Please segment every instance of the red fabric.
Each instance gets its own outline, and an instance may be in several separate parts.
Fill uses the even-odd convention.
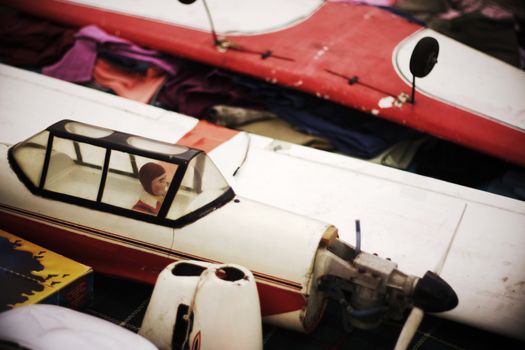
[[[166,79],[166,75],[154,68],[148,68],[145,75],[138,72],[133,72],[126,70],[114,65],[103,59],[98,59],[94,67],[93,76],[95,80],[99,85],[110,88],[118,95],[124,97],[144,103],[148,103],[160,88]]]

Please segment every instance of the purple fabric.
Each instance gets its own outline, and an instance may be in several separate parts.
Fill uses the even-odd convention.
[[[396,0],[329,0],[329,2],[340,3],[362,4],[365,4],[373,6],[394,6],[396,2]]]
[[[443,18],[450,20],[461,16],[478,11],[485,17],[494,20],[504,20],[513,19],[514,15],[511,10],[506,8],[496,3],[494,4],[485,1],[477,0],[449,0],[448,4],[449,10],[439,16]]]
[[[182,72],[167,81],[157,98],[157,105],[188,115],[203,118],[206,110],[216,105],[221,104],[244,107],[258,108],[262,106],[250,95],[248,91],[240,87],[235,86],[230,76],[214,68],[200,65],[194,65],[188,64]]]
[[[42,73],[49,76],[71,82],[81,83],[90,81],[92,78],[92,74],[97,55],[96,47],[96,43],[92,41],[82,40],[76,40],[74,45],[64,56],[61,60],[54,64],[43,69]]]
[[[76,40],[75,44],[60,61],[50,66],[44,68],[42,72],[47,75],[64,80],[81,83],[91,81],[93,69],[98,53],[110,53],[114,56],[132,59],[143,62],[156,67],[172,75],[177,73],[177,65],[175,61],[169,61],[161,57],[161,54],[156,51],[142,48],[134,44],[127,40],[110,35],[94,25],[90,25],[82,28],[75,36]]]

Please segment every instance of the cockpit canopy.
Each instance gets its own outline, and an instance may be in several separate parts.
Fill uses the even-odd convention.
[[[9,152],[9,161],[19,177],[34,194],[138,219],[170,226],[181,226],[194,221],[211,211],[231,200],[234,196],[233,191],[217,168],[204,152],[187,147],[166,143],[69,120],[63,120],[51,126],[44,131],[12,147]]]

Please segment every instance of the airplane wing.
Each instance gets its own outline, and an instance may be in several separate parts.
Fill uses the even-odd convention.
[[[186,6],[174,0],[139,1],[133,0],[1,0],[2,3],[35,15],[75,26],[97,25],[109,32],[162,51],[300,90],[434,135],[521,165],[525,165],[525,126],[523,117],[525,86],[525,72],[506,64],[433,31],[376,7],[338,2],[311,0],[282,1],[210,0],[209,7],[217,33],[213,37],[202,0]],[[418,79],[416,104],[409,103],[412,75],[408,69],[410,53],[420,38],[427,35],[439,41],[439,57],[435,70],[424,79]]]
[[[354,220],[361,219],[362,231],[361,245],[367,249],[398,262],[400,267],[411,273],[418,274],[436,265],[442,257],[453,234],[457,233],[442,272],[441,276],[455,288],[460,302],[457,308],[443,316],[504,334],[522,337],[519,330],[525,317],[523,286],[525,261],[521,252],[525,243],[525,203],[504,197],[385,167],[304,147],[267,139],[266,142],[253,142],[245,164],[229,181],[237,192],[245,196],[335,224],[343,239],[355,245]],[[209,154],[220,164],[221,148],[217,148]]]

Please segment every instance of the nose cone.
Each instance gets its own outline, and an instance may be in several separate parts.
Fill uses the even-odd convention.
[[[458,298],[455,292],[448,283],[436,274],[428,270],[425,275],[419,280],[414,290],[414,305],[420,308],[426,312],[431,312],[431,313],[448,311],[454,309],[458,304]]]

